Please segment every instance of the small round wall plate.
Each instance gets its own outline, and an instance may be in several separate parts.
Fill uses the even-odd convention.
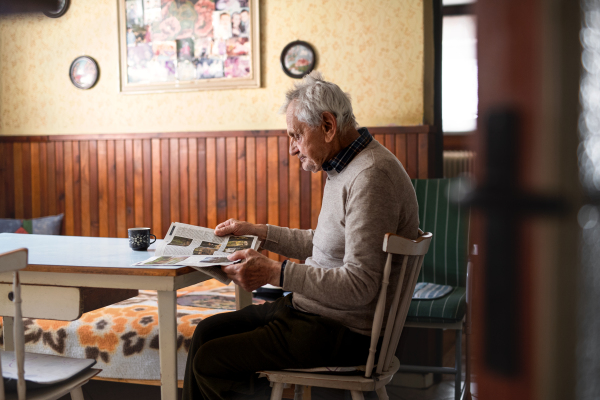
[[[88,56],[80,56],[73,61],[71,65],[69,74],[71,81],[77,88],[84,89],[90,89],[95,85],[99,78],[99,68],[97,62],[92,58]]]
[[[314,68],[316,63],[316,54],[312,46],[306,42],[302,41],[295,41],[288,44],[282,51],[280,59],[283,70],[288,76],[296,79],[300,79],[311,72]]]
[[[62,16],[66,13],[68,9],[70,4],[70,0],[58,0],[58,7],[55,9],[51,10],[47,10],[43,12],[45,15],[51,18],[58,18]]]

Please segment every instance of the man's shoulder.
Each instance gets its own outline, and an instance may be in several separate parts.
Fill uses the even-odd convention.
[[[374,139],[363,151],[357,155],[347,167],[348,176],[356,176],[362,172],[369,170],[369,174],[376,173],[383,173],[390,177],[397,177],[405,174],[405,171],[402,165],[395,155]]]

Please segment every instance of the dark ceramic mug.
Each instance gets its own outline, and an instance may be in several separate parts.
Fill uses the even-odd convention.
[[[134,250],[139,251],[144,251],[152,244],[156,241],[156,236],[150,233],[150,228],[141,227],[139,228],[132,228],[128,229],[129,243],[130,247]],[[154,241],[150,242],[150,237],[154,237]]]

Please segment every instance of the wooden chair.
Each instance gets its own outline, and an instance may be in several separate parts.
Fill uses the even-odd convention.
[[[302,399],[304,386],[313,386],[329,388],[350,390],[353,400],[364,399],[363,391],[376,391],[381,400],[389,399],[385,387],[399,368],[399,360],[394,356],[400,337],[424,256],[427,252],[432,238],[432,234],[419,231],[419,237],[415,240],[411,240],[389,233],[384,237],[383,251],[388,253],[385,265],[381,288],[375,312],[371,335],[371,344],[365,366],[356,366],[356,370],[364,371],[364,376],[334,374],[330,373],[337,370],[347,371],[347,368],[340,368],[330,367],[305,370],[261,371],[274,384],[270,400],[281,400],[285,384],[296,384],[295,400]],[[375,359],[376,348],[379,340],[384,316],[387,290],[391,268],[393,254],[405,255],[403,261],[395,293],[387,319],[387,323],[379,356],[375,366]],[[402,290],[406,278],[406,290]],[[319,373],[319,371],[328,372],[328,374]]]
[[[86,383],[102,370],[88,368],[94,361],[88,360],[74,359],[48,355],[39,355],[24,352],[24,330],[21,307],[21,288],[19,278],[19,271],[27,266],[27,248],[20,249],[0,254],[0,273],[13,272],[13,287],[12,298],[1,298],[0,302],[14,302],[14,351],[0,351],[0,359],[5,358],[5,366],[9,364],[6,359],[16,359],[17,393],[5,393],[4,379],[0,379],[0,400],[9,399],[25,400],[26,396],[30,400],[55,400],[70,392],[72,400],[84,400],[81,386]],[[44,385],[34,390],[26,390],[26,378],[34,375],[38,382],[52,381],[53,378],[44,377],[44,371],[51,372],[56,371],[48,371],[47,365],[61,365],[56,368],[64,372],[68,370],[73,376],[65,380],[51,384]],[[2,373],[2,365],[0,361],[0,376],[9,375],[11,370]],[[32,372],[26,374],[25,366]],[[5,342],[5,348],[10,346]],[[14,378],[11,374],[10,378]]]

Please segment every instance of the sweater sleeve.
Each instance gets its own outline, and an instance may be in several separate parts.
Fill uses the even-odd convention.
[[[323,268],[288,262],[284,277],[284,289],[301,294],[331,308],[346,309],[369,304],[377,295],[381,282],[386,255],[382,248],[384,236],[387,232],[397,233],[399,216],[402,205],[395,186],[384,172],[375,168],[371,168],[361,172],[353,182],[347,196],[345,216],[345,249],[342,266],[337,268]]]
[[[293,229],[271,225],[267,225],[267,237],[262,246],[265,249],[287,257],[303,260],[311,256],[312,252],[314,231],[310,230]]]

